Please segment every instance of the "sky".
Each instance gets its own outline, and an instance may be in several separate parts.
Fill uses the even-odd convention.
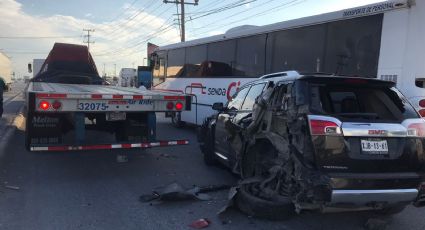
[[[146,44],[149,42],[160,45],[172,44],[180,41],[180,33],[178,21],[176,4],[170,3],[166,4],[161,0],[116,0],[112,1],[98,0],[0,0],[0,51],[10,57],[13,70],[18,78],[27,75],[27,64],[38,58],[46,58],[54,43],[61,42],[79,44],[87,44],[87,33],[82,29],[92,29],[90,49],[100,74],[114,75],[119,73],[120,68],[131,68],[146,64]],[[199,0],[197,5],[186,5],[186,40],[190,40],[224,33],[231,28],[243,25],[264,25],[314,15],[360,6],[384,1],[382,0],[225,0],[220,1],[212,0]],[[185,2],[194,2],[194,0],[185,0]]]

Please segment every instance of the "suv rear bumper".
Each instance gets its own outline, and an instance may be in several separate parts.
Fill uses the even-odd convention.
[[[385,189],[383,190],[333,190],[332,192],[331,205],[347,204],[359,206],[367,206],[372,205],[378,203],[384,203],[387,205],[402,203],[407,203],[414,202],[418,197],[419,193],[418,189]]]

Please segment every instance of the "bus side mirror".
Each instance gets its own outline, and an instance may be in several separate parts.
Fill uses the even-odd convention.
[[[223,103],[219,102],[217,102],[212,105],[212,109],[216,111],[224,111],[224,107]]]
[[[32,64],[30,63],[28,63],[28,73],[32,73]]]

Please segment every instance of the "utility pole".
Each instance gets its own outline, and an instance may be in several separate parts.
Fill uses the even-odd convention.
[[[194,0],[194,2],[192,3],[185,3],[184,0],[180,0],[172,1],[164,0],[163,2],[167,4],[168,3],[176,4],[180,4],[181,6],[181,12],[180,16],[181,16],[180,22],[181,34],[181,42],[184,42],[185,40],[185,5],[198,5],[199,0]]]
[[[114,64],[114,76],[116,77],[117,76],[116,73],[116,64]]]
[[[83,41],[83,43],[87,43],[88,49],[88,51],[90,47],[90,43],[94,43],[92,44],[96,43],[94,41],[90,41],[91,34],[89,33],[94,32],[96,31],[93,29],[83,29],[83,31],[88,32],[86,33],[88,34],[83,37],[87,37],[87,41]]]

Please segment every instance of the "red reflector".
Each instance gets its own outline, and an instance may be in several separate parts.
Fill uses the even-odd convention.
[[[318,135],[337,134],[341,134],[341,132],[338,125],[335,123],[330,121],[318,120],[310,120],[311,132],[312,135]]]
[[[36,97],[39,98],[65,98],[68,96],[65,94],[49,94],[39,93],[41,94],[37,94]]]
[[[185,98],[185,96],[164,96],[164,99],[167,100],[184,100]]]
[[[54,101],[52,105],[52,108],[56,110],[60,109],[62,105],[61,102],[57,101]]]
[[[425,99],[423,99],[419,101],[419,105],[420,107],[424,107],[425,109]]]
[[[92,94],[91,97],[93,99],[102,99],[102,95],[100,94]]]
[[[182,110],[183,108],[183,104],[181,102],[177,102],[175,105],[176,110]]]
[[[425,109],[421,109],[420,111],[419,109],[419,113],[421,117],[425,117]]]
[[[123,99],[123,95],[113,95],[113,99]]]
[[[41,101],[39,105],[39,108],[43,110],[48,110],[50,106],[50,103],[46,101]]]
[[[344,80],[345,83],[360,84],[366,84],[367,82],[367,80],[361,79],[348,79]]]
[[[168,102],[166,106],[168,110],[172,110],[174,107],[174,103],[172,102]]]

